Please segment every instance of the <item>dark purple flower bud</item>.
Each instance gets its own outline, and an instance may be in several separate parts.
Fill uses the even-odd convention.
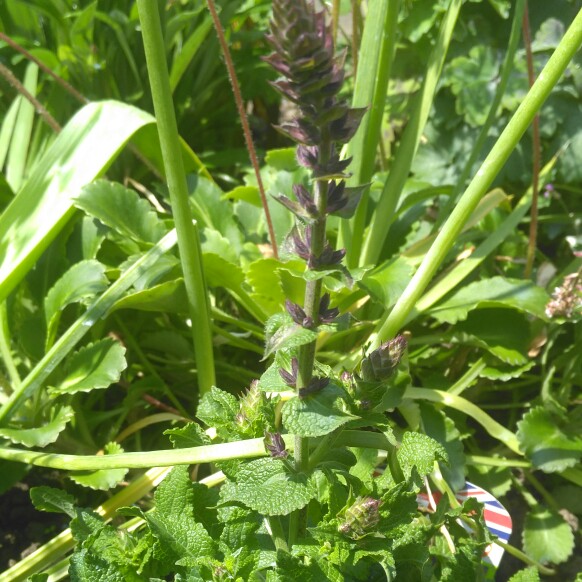
[[[301,258],[307,261],[310,263],[312,258],[311,251],[311,230],[309,226],[306,226],[304,234],[304,238],[300,235],[297,229],[293,230],[291,239],[293,243],[295,253]]]
[[[339,532],[357,539],[364,536],[376,527],[380,520],[379,508],[382,501],[369,497],[358,497],[354,503],[345,511],[345,519],[338,527]]]
[[[330,126],[330,134],[332,139],[341,143],[347,143],[355,134],[359,126],[363,116],[366,112],[368,108],[352,108],[347,111],[343,117],[332,122]]]
[[[296,157],[298,162],[301,166],[313,169],[316,165],[318,161],[319,149],[317,146],[307,146],[299,145],[297,148]]]
[[[345,249],[334,250],[327,241],[320,256],[308,261],[308,266],[311,268],[323,268],[335,266],[342,261],[346,253]]]
[[[299,119],[289,123],[285,123],[280,126],[274,126],[275,129],[292,140],[301,144],[314,146],[320,142],[321,138],[319,130],[313,125],[305,120]]]
[[[300,399],[304,399],[308,396],[315,394],[319,392],[329,384],[329,378],[320,378],[314,377],[309,381],[308,386],[299,389],[298,395]]]
[[[309,192],[303,185],[295,184],[292,188],[295,195],[300,205],[312,216],[317,216],[317,208]]]
[[[332,323],[339,314],[339,308],[329,308],[330,298],[329,293],[325,293],[322,297],[320,301],[318,318],[321,323]]]
[[[310,329],[313,327],[313,319],[306,315],[305,311],[298,305],[292,302],[287,298],[285,302],[285,307],[287,311],[295,323],[305,328]]]
[[[346,218],[350,218],[353,216],[363,192],[370,184],[367,184],[362,186],[346,188],[342,188],[341,194],[336,192],[330,186],[330,194],[328,194],[328,200],[327,213]]]
[[[282,368],[279,369],[279,373],[285,383],[289,386],[295,388],[296,386],[298,370],[298,360],[294,357],[291,361],[291,366],[292,370],[289,372]]]
[[[362,360],[360,374],[363,380],[367,382],[378,382],[387,379],[391,376],[398,365],[407,346],[407,340],[401,335],[384,343]]]
[[[266,432],[265,434],[264,441],[265,449],[270,453],[271,457],[279,459],[286,459],[289,453],[286,449],[286,446],[281,434],[277,432],[276,433]]]

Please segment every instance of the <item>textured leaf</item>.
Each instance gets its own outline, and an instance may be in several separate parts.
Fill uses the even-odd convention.
[[[28,447],[44,447],[56,441],[59,435],[65,428],[68,423],[74,416],[74,410],[69,406],[60,406],[52,408],[51,415],[51,419],[40,427],[29,429],[14,429],[6,428],[0,429],[0,436],[3,436],[15,443],[22,444]]]
[[[75,205],[114,230],[123,237],[127,237],[138,242],[156,244],[168,231],[147,200],[140,198],[136,191],[126,188],[121,184],[103,180],[99,180],[84,187],[80,194],[74,200]]]
[[[293,434],[306,437],[314,437],[326,435],[346,423],[355,418],[341,410],[338,405],[342,394],[341,390],[331,383],[318,393],[303,399],[297,398],[292,398],[285,403],[282,410],[282,421],[287,431]]]
[[[67,475],[78,484],[96,490],[101,490],[106,491],[118,485],[126,476],[128,469],[123,468],[119,469],[112,469],[92,471],[73,471]],[[110,454],[118,454],[124,452],[123,448],[117,443],[112,442],[107,444],[104,448],[105,455]]]
[[[517,437],[525,454],[532,462],[535,467],[547,472],[561,471],[578,463],[582,457],[582,438],[578,432],[568,431],[565,418],[551,412],[543,407],[539,406],[529,411],[518,424]]]
[[[70,304],[88,300],[103,292],[107,287],[109,282],[105,274],[105,266],[95,260],[86,260],[75,264],[54,284],[47,294],[44,302],[45,316],[47,327],[47,343],[51,346],[56,335],[61,311]]]
[[[259,389],[266,392],[285,392],[291,390],[291,389],[283,380],[278,370],[282,368],[289,370],[291,366],[291,356],[282,351],[278,351],[275,355],[274,361],[261,376],[259,380]]]
[[[269,318],[265,326],[265,353],[263,359],[265,359],[275,351],[284,349],[288,350],[294,348],[307,344],[313,341],[317,338],[317,332],[295,324],[287,313],[278,313]]]
[[[239,404],[236,398],[232,395],[213,386],[210,392],[207,392],[202,398],[197,410],[196,414],[199,419],[210,427],[227,426],[231,424],[239,411]]]
[[[510,307],[535,316],[546,321],[545,307],[549,299],[547,292],[529,281],[499,277],[494,277],[476,282],[464,287],[449,299],[428,311],[429,314],[440,322],[455,323],[460,320],[466,319],[469,312],[474,309],[485,307]]]
[[[69,574],[71,582],[129,582],[126,577],[126,573],[121,570],[118,566],[92,553],[85,549],[81,549],[72,555],[70,561]]]
[[[524,525],[523,538],[524,550],[532,558],[542,563],[560,563],[566,561],[574,549],[574,536],[572,530],[561,515],[543,507],[537,507],[527,514]]]
[[[317,491],[314,478],[301,473],[297,474],[290,474],[282,461],[271,458],[261,458],[244,464],[236,475],[236,483],[231,482],[227,484],[224,496],[227,499],[241,502],[252,509],[264,515],[286,515],[307,505],[311,499],[315,498]]]
[[[200,425],[195,422],[190,422],[184,427],[168,429],[163,434],[168,436],[173,444],[174,448],[187,448],[211,444],[210,438],[205,433]]]
[[[50,389],[50,394],[73,394],[77,392],[85,392],[95,389],[103,389],[118,381],[122,372],[127,366],[125,358],[125,348],[112,339],[107,338],[97,342],[87,345],[71,355],[66,362],[65,367],[67,375],[58,385]]]
[[[397,457],[406,478],[411,476],[413,467],[415,467],[421,476],[427,475],[433,471],[435,460],[448,462],[448,456],[444,447],[439,443],[428,436],[421,433],[408,431],[403,434],[401,445],[397,452]]]
[[[144,516],[152,531],[167,552],[169,552],[175,562],[180,565],[195,565],[199,557],[212,554],[213,541],[202,525],[196,522],[193,515],[193,503],[194,493],[187,466],[180,466],[174,468],[161,484],[154,495],[155,509]]]
[[[65,513],[72,518],[76,515],[75,506],[75,501],[73,496],[60,489],[44,486],[34,487],[30,490],[30,498],[35,508],[40,511],[60,513]]]
[[[540,582],[540,577],[537,568],[531,567],[532,568],[527,568],[518,572],[511,577],[508,582]]]

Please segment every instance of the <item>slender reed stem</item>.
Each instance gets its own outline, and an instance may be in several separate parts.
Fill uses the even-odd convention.
[[[260,169],[256,152],[238,80],[228,45],[225,36],[223,28],[216,10],[214,0],[207,0],[207,4],[215,27],[225,62],[242,126],[245,140],[251,163],[255,174],[267,225],[274,258],[278,260],[278,252],[276,239],[272,220],[268,205],[265,189],[260,173]]]
[[[172,98],[159,13],[157,4],[146,0],[138,0],[137,6],[143,34],[144,46],[153,101],[157,120],[161,146],[178,238],[178,243],[192,323],[192,331],[198,376],[199,394],[205,394],[215,383],[215,373],[211,322],[207,288],[205,282],[202,264],[202,255],[198,227],[193,221],[188,198],[188,191]]]
[[[531,277],[535,256],[537,239],[539,184],[539,179],[541,163],[541,151],[539,121],[539,113],[534,116],[532,127],[532,202],[530,214],[531,218],[530,224],[524,277],[527,278]],[[528,77],[530,88],[532,87],[535,81],[535,75],[532,50],[531,45],[531,38],[528,6],[526,1],[523,17],[523,35],[526,54]]]
[[[36,111],[50,128],[58,134],[62,129],[58,123],[46,109],[24,86],[16,77],[11,70],[1,63],[0,64],[0,75],[2,75],[10,85],[16,89],[16,91],[32,104]]]

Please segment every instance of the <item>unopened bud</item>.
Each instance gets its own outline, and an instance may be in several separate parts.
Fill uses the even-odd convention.
[[[362,360],[360,374],[363,380],[367,382],[375,382],[384,380],[390,377],[400,362],[405,350],[407,346],[407,342],[403,335],[398,337],[384,343]]]
[[[345,511],[345,520],[338,527],[338,531],[346,535],[357,537],[361,537],[376,527],[380,519],[379,508],[382,501],[369,497],[358,497],[354,503]]]
[[[270,454],[274,458],[281,459],[285,459],[288,455],[284,441],[281,434],[276,432],[277,433],[266,432],[264,440],[265,448]]]

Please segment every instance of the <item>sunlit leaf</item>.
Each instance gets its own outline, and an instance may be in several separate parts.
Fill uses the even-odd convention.
[[[68,477],[80,485],[93,489],[106,491],[118,485],[126,476],[128,469],[120,468],[122,469],[113,469],[90,471],[73,471],[68,473]],[[112,442],[104,446],[104,455],[124,453],[123,448],[117,443]]]
[[[526,515],[524,526],[523,537],[524,549],[529,556],[542,563],[561,563],[567,560],[574,550],[574,536],[570,526],[561,515],[549,509],[541,507],[536,507]]]

